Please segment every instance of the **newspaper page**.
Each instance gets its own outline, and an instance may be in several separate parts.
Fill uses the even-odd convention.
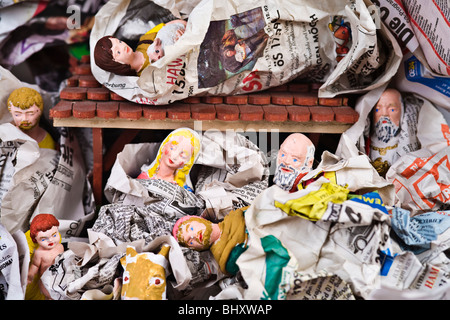
[[[150,26],[188,15],[186,30],[179,40],[165,50],[165,55],[144,69],[139,77],[117,75],[100,69],[96,63],[91,49],[92,71],[97,80],[110,90],[133,102],[152,105],[167,104],[194,95],[215,95],[246,94],[282,84],[298,77],[325,83],[318,92],[322,96],[332,96],[348,92],[362,92],[373,89],[388,82],[395,72],[401,59],[401,53],[395,40],[382,24],[376,25],[372,16],[378,13],[369,11],[363,0],[346,0],[321,2],[308,0],[286,6],[281,2],[267,1],[261,2],[201,1],[193,8],[187,13],[181,11],[176,2],[170,0],[154,2],[148,1],[145,6],[138,6],[143,0],[112,0],[103,6],[96,15],[89,46],[93,49],[99,39],[107,35],[119,37],[126,42],[130,40],[122,36],[118,31],[123,24],[130,28],[128,10],[137,7],[141,8],[139,15],[132,18]],[[222,40],[225,34],[233,34],[234,50],[230,49],[229,41]],[[166,13],[165,17],[155,16],[154,12]],[[238,50],[245,45],[246,52]],[[135,22],[141,28],[143,23]]]
[[[18,27],[24,24],[28,21],[34,16],[41,12],[46,7],[48,3],[44,1],[14,1],[9,0],[0,2],[0,43],[5,39],[6,39],[9,33]]]
[[[25,292],[22,280],[23,280],[21,263],[24,259],[19,259],[19,252],[18,247],[13,237],[4,226],[0,223],[0,300],[23,300],[24,298]]]
[[[41,279],[44,285],[49,291],[53,299],[58,300],[76,300],[81,299],[82,295],[86,292],[93,289],[97,289],[101,290],[115,282],[115,280],[118,276],[117,271],[120,266],[120,258],[125,255],[126,249],[129,245],[135,247],[137,252],[153,252],[157,253],[159,248],[166,244],[170,246],[169,255],[168,259],[171,267],[170,274],[171,275],[172,287],[178,290],[183,290],[187,288],[192,277],[190,269],[182,251],[176,240],[170,236],[161,236],[145,245],[143,239],[131,242],[123,243],[116,245],[112,239],[101,233],[89,231],[89,243],[79,242],[71,242],[68,249],[56,258],[54,264],[42,275]]]
[[[190,173],[193,191],[163,181],[151,179],[136,179],[140,172],[142,167],[151,163],[156,156],[159,147],[158,143],[129,144],[118,154],[105,187],[105,196],[111,203],[137,205],[150,207],[170,221],[187,214],[196,215],[202,215],[214,221],[220,220],[232,210],[249,205],[258,194],[268,186],[269,170],[269,163],[266,156],[254,143],[244,136],[237,133],[233,130],[222,132],[214,130],[209,130],[199,133],[202,146],[198,157]]]
[[[389,240],[389,217],[384,210],[368,201],[348,200],[341,204],[330,204],[321,219],[315,222],[300,217],[287,214],[275,205],[276,202],[285,203],[298,200],[319,188],[327,179],[321,178],[303,189],[293,193],[288,193],[275,186],[270,187],[261,193],[245,214],[246,224],[249,234],[249,247],[238,259],[237,263],[249,288],[243,292],[245,299],[277,298],[294,299],[309,297],[353,299],[355,296],[365,298],[379,285],[381,265],[380,256],[382,252],[390,250],[391,244]],[[283,262],[272,265],[270,251],[265,243],[267,238],[278,239],[277,254],[284,251]],[[305,284],[308,279],[318,278],[322,279]],[[276,278],[277,272],[279,281],[269,280]],[[323,290],[319,293],[313,294],[317,290]]]
[[[380,285],[371,295],[370,299],[379,299],[380,295],[385,295],[387,299],[448,299],[450,293],[449,259],[444,253],[449,247],[449,236],[450,218],[449,211],[428,211],[413,216],[409,210],[397,207],[392,210],[392,238],[395,239],[396,246],[384,265]]]
[[[29,222],[37,213],[52,213],[60,221],[60,232],[63,239],[78,235],[83,231],[86,222],[92,219],[94,215],[94,204],[92,192],[89,188],[82,158],[76,139],[65,128],[60,141],[61,152],[55,150],[39,148],[36,141],[30,138],[10,123],[0,125],[0,138],[3,142],[12,146],[17,146],[15,152],[10,152],[11,148],[5,149],[3,168],[2,183],[5,187],[1,203],[1,221],[9,231],[13,233],[18,230],[26,231],[29,227]],[[8,152],[16,157],[8,159]]]
[[[450,17],[450,4],[444,0],[433,1],[425,3],[417,0],[374,0],[373,3],[379,7],[380,13],[380,18],[393,33],[399,41],[402,47],[405,47],[417,57],[426,67],[436,75],[445,76],[450,76],[450,46],[445,39],[450,29],[449,25]]]
[[[414,0],[372,0],[379,13],[380,20],[394,35],[405,54],[394,80],[396,87],[405,92],[417,92],[439,106],[448,109],[450,96],[450,47],[446,38],[450,31],[449,21],[450,17],[450,6],[447,0],[425,2]]]

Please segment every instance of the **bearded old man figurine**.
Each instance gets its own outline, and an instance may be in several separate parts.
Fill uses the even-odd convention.
[[[314,160],[315,146],[309,138],[300,133],[293,133],[287,137],[280,147],[277,158],[276,171],[274,177],[274,183],[284,190],[292,192],[297,191],[297,186],[302,177],[306,175],[310,171],[311,171]]]
[[[396,151],[399,144],[399,136],[401,129],[401,125],[400,125],[404,109],[400,92],[392,88],[388,88],[383,93],[375,106],[373,111],[369,147],[368,153],[374,167],[381,176],[385,176],[386,172],[398,157]]]

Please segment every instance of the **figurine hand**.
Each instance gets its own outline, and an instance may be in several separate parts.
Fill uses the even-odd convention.
[[[178,41],[180,37],[184,34],[185,30],[186,29],[178,29],[176,32],[175,37],[175,41]]]

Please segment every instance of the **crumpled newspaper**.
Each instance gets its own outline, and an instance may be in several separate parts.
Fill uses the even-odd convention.
[[[112,0],[103,6],[95,17],[95,23],[91,33],[90,47],[94,48],[97,41],[103,36],[112,35],[130,42],[132,35],[124,37],[120,27],[126,24],[128,29],[140,30],[141,35],[157,24],[178,18],[188,18],[186,32],[174,45],[165,49],[165,56],[146,68],[139,77],[114,75],[97,67],[91,50],[92,71],[97,80],[110,90],[133,102],[152,105],[166,104],[195,95],[226,95],[248,93],[280,85],[298,77],[324,83],[319,92],[320,97],[331,97],[339,94],[363,92],[374,89],[387,83],[394,75],[400,62],[402,54],[395,39],[383,24],[373,22],[380,20],[377,11],[370,11],[363,0],[316,1],[304,0],[286,5],[282,2],[260,1],[195,1],[189,6],[183,1]],[[240,45],[245,44],[247,49],[245,57],[225,57],[230,52],[238,51],[236,45],[222,40],[226,31],[235,33]],[[134,12],[136,7],[142,9],[135,15],[130,15],[129,11]],[[148,25],[148,30],[142,30],[142,25]],[[162,17],[154,13],[161,12]]]

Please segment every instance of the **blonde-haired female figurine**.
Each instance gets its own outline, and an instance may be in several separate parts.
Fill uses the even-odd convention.
[[[186,184],[186,179],[199,153],[201,147],[199,135],[194,131],[188,128],[180,128],[171,132],[164,140],[159,148],[157,156],[150,166],[143,166],[143,170],[137,178],[140,179],[160,179],[174,183],[175,183],[184,188],[189,188]]]

